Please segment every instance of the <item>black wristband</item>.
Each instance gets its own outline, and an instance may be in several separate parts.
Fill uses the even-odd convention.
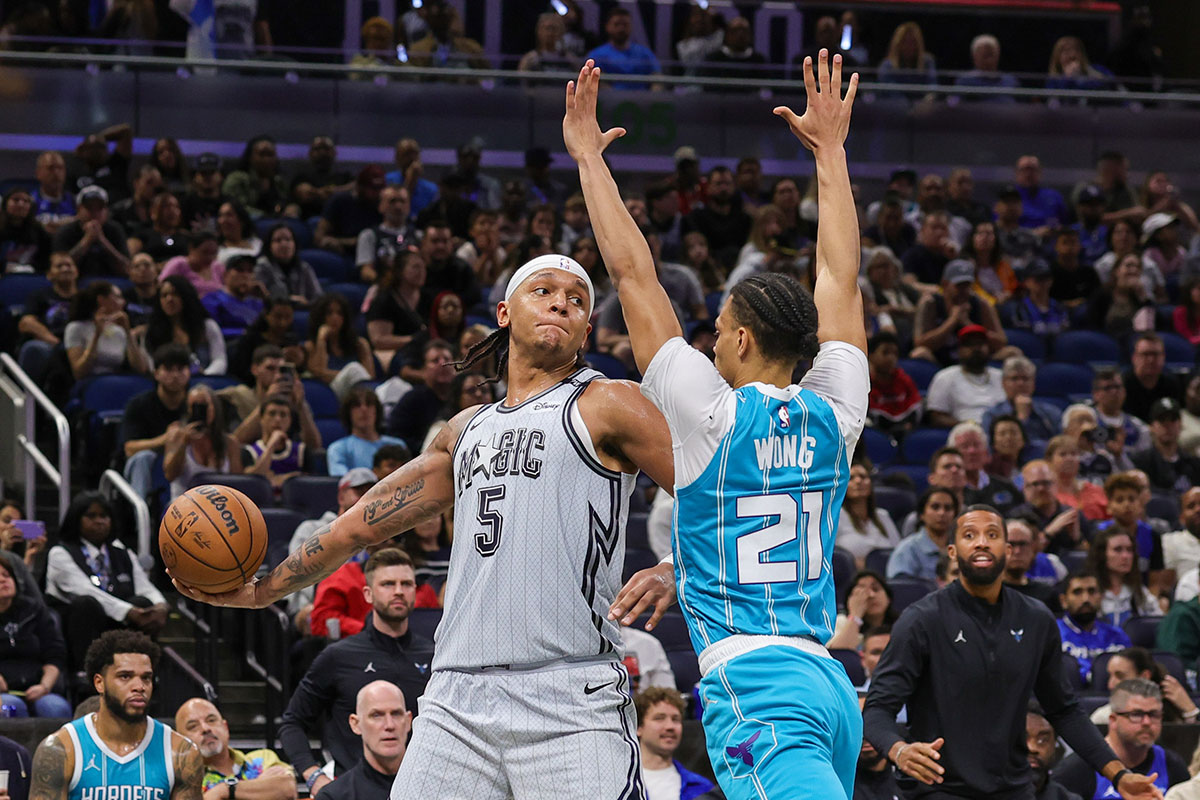
[[[1126,768],[1121,768],[1113,777],[1112,782],[1113,788],[1119,790],[1119,783],[1121,779],[1127,775],[1133,774],[1132,771]]]

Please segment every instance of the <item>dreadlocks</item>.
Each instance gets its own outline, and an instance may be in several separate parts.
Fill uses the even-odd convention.
[[[469,369],[474,365],[495,354],[496,360],[496,375],[490,378],[485,383],[496,383],[505,373],[508,359],[510,343],[510,328],[502,327],[495,330],[484,339],[471,346],[461,360],[454,363],[455,368],[460,373]],[[582,350],[577,355],[575,365],[577,369],[585,366],[586,362]]]
[[[760,273],[736,284],[730,292],[731,310],[738,323],[750,329],[764,357],[772,361],[792,363],[815,356],[818,348],[817,335],[817,311],[812,297],[797,279],[784,273]]]

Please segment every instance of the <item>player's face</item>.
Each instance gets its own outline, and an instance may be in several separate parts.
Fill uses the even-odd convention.
[[[512,345],[516,348],[538,354],[546,361],[551,362],[574,358],[582,347],[592,327],[588,322],[590,301],[585,283],[572,273],[558,269],[546,269],[535,273],[519,285],[508,300],[499,305],[497,315],[499,323],[510,327]]]
[[[411,567],[403,565],[377,568],[373,573],[371,582],[365,589],[365,597],[380,618],[392,624],[400,623],[407,619],[415,603],[416,586],[415,573]]]
[[[647,709],[641,725],[637,728],[637,734],[642,745],[657,755],[669,758],[679,746],[682,729],[682,716],[675,706],[667,702],[658,702]]]
[[[153,688],[153,670],[150,657],[139,653],[116,653],[112,664],[101,673],[93,677],[94,687],[102,697],[104,705],[110,714],[129,725],[141,722],[146,716]]]

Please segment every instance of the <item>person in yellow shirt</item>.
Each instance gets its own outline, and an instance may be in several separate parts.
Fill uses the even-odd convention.
[[[244,752],[229,747],[229,725],[214,704],[203,698],[192,698],[182,703],[175,716],[175,726],[177,731],[192,741],[199,749],[206,768],[202,786],[204,800],[297,800],[297,783],[294,770],[269,749]]]

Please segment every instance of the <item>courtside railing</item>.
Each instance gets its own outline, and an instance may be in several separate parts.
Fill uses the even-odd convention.
[[[70,469],[71,455],[70,428],[66,417],[44,393],[11,356],[0,352],[0,374],[7,374],[24,393],[24,406],[25,420],[24,433],[18,434],[16,440],[23,454],[25,486],[25,513],[33,518],[36,508],[36,490],[38,473],[43,474],[58,490],[58,521],[62,518],[70,502],[71,496]],[[39,408],[53,421],[57,437],[57,465],[37,446],[37,412]]]

